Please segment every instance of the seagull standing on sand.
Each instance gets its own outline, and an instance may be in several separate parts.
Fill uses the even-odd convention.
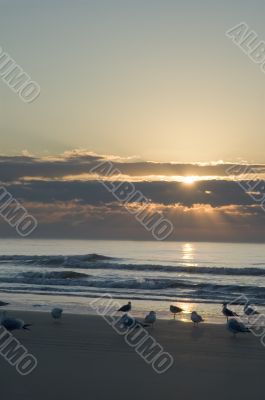
[[[204,322],[204,320],[196,311],[192,311],[191,316],[191,320],[194,324],[194,326],[199,324],[200,322]]]
[[[227,303],[223,303],[223,307],[222,312],[225,317],[226,315],[227,321],[228,323],[228,318],[231,317],[238,316],[238,314],[237,314],[231,310],[227,308]]]
[[[248,320],[249,320],[249,316],[256,315],[257,315],[261,314],[255,309],[250,306],[250,303],[246,303],[244,307],[244,311],[245,315],[247,315],[248,316]]]
[[[147,315],[146,316],[144,321],[149,324],[151,324],[152,327],[153,325],[156,321],[156,312],[152,311],[149,311],[151,312]]]
[[[182,313],[180,312],[183,312],[183,309],[177,306],[171,305],[170,306],[170,312],[173,313],[174,317],[175,320],[176,314]]]
[[[52,318],[57,320],[60,319],[61,319],[63,311],[63,309],[59,308],[53,308],[51,312],[51,314]]]
[[[117,310],[123,312],[124,312],[126,313],[130,311],[132,307],[131,304],[130,300],[128,303],[129,304],[127,304],[123,306],[119,309]]]
[[[120,318],[120,321],[122,324],[124,328],[131,328],[135,326],[139,328],[139,326],[145,327],[149,326],[147,325],[142,323],[136,319],[130,316],[126,313]]]
[[[132,327],[136,323],[135,319],[129,316],[125,313],[120,319],[120,321],[123,325],[125,327]]]
[[[14,318],[12,317],[7,317],[5,312],[4,312],[0,318],[0,325],[4,326],[8,331],[19,330],[23,329],[24,330],[29,330],[29,327],[33,325],[29,324],[25,324],[23,320]]]
[[[247,333],[251,331],[242,323],[233,318],[227,321],[227,329],[231,332],[232,332],[234,336],[239,333]]]

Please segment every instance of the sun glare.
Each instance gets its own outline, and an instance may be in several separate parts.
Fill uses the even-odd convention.
[[[189,185],[193,184],[196,180],[196,177],[192,176],[187,176],[183,178],[183,182],[188,185]]]

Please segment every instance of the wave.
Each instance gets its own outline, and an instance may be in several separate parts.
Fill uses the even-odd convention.
[[[175,282],[173,285],[166,283],[146,281],[141,283],[133,281],[128,282],[104,282],[95,280],[88,282],[77,282],[73,285],[70,285],[68,280],[64,280],[65,286],[60,286],[60,280],[48,281],[44,282],[42,281],[24,285],[23,282],[14,283],[1,287],[1,292],[18,293],[45,294],[60,296],[91,297],[100,297],[107,292],[115,298],[131,299],[155,300],[178,299],[182,301],[189,299],[188,301],[200,302],[219,303],[226,301],[233,301],[243,295],[250,299],[253,304],[265,305],[265,287],[260,288],[251,286],[229,285],[209,285],[205,284],[193,285]],[[164,286],[167,290],[161,290],[161,286]],[[154,290],[159,288],[160,290]]]
[[[58,286],[65,286],[94,288],[107,289],[111,288],[116,289],[123,289],[130,290],[132,289],[154,291],[166,291],[170,290],[171,293],[177,293],[178,290],[190,291],[200,296],[207,293],[211,293],[216,296],[217,292],[228,293],[240,293],[257,294],[261,296],[265,296],[265,287],[258,287],[250,285],[227,284],[196,282],[178,279],[141,278],[123,278],[97,277],[76,273],[72,271],[61,271],[57,273],[52,272],[38,273],[40,272],[21,273],[12,277],[0,277],[0,283],[41,285]]]
[[[87,278],[90,276],[87,274],[81,273],[73,271],[63,271],[43,272],[37,272],[32,271],[28,272],[24,272],[17,275],[17,277],[21,278],[32,279],[33,282],[34,280],[35,279],[74,279]]]
[[[257,267],[237,267],[199,266],[180,266],[172,265],[150,264],[136,264],[124,263],[124,259],[111,257],[98,254],[86,254],[84,255],[73,255],[65,256],[61,255],[55,256],[51,255],[43,256],[28,256],[22,255],[6,256],[4,255],[0,256],[0,265],[3,264],[13,263],[14,265],[48,267],[59,267],[75,269],[89,269],[98,270],[102,269],[115,270],[142,271],[149,271],[171,273],[200,274],[242,276],[265,276],[265,268]]]
[[[230,298],[226,296],[216,296],[215,298],[211,298],[210,296],[199,299],[195,296],[190,295],[188,299],[186,294],[178,294],[177,296],[170,294],[165,294],[161,295],[157,294],[143,294],[130,291],[129,293],[124,292],[120,292],[111,290],[110,293],[113,299],[134,300],[170,301],[171,302],[176,301],[177,298],[183,302],[190,302],[192,298],[195,303],[221,304],[220,302],[226,301]],[[102,292],[90,291],[85,291],[76,293],[72,291],[72,289],[61,291],[45,286],[43,287],[34,288],[24,287],[25,288],[19,287],[5,288],[0,290],[3,293],[18,293],[23,294],[27,293],[34,294],[63,296],[72,297],[93,298],[102,296]],[[264,304],[263,300],[255,299],[255,304],[263,305]],[[44,306],[42,305],[33,305],[33,307]],[[234,299],[231,297],[231,301]]]
[[[55,265],[61,266],[70,264],[74,264],[79,265],[77,264],[81,262],[87,263],[103,261],[114,260],[115,258],[102,255],[94,253],[91,254],[62,256],[64,255],[46,255],[48,256],[43,255],[39,256],[35,255],[34,256],[22,255],[4,255],[0,256],[0,264],[11,263],[11,262],[15,263],[19,263],[21,265],[36,265],[57,266]]]
[[[224,275],[247,276],[265,276],[265,268],[256,268],[248,267],[244,268],[214,267],[208,267],[186,266],[170,266],[160,265],[138,264],[111,264],[109,263],[101,266],[101,268],[107,269],[120,270],[145,271],[163,272],[172,273],[202,274],[219,275]],[[100,267],[97,265],[91,265],[87,267],[93,269],[97,269]]]

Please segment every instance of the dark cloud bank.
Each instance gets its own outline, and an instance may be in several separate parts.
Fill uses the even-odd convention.
[[[40,159],[25,156],[11,157],[0,156],[0,179],[3,186],[37,218],[39,225],[32,237],[41,237],[107,239],[132,239],[153,240],[152,235],[143,228],[125,208],[100,182],[90,177],[89,180],[82,181],[75,179],[75,175],[89,174],[89,170],[105,158],[100,156],[76,152],[57,159]],[[237,181],[226,180],[228,167],[236,176],[236,166],[232,164],[204,165],[194,164],[177,164],[127,161],[123,162],[115,160],[113,166],[121,171],[124,175],[141,178],[152,175],[152,180],[134,182],[135,188],[148,198],[150,203],[150,213],[159,212],[173,223],[175,229],[168,240],[200,240],[246,242],[265,242],[265,213],[259,203],[243,190]],[[160,181],[156,175],[172,176],[187,175],[218,177],[218,180],[203,180],[190,185],[179,182]],[[1,218],[0,225],[0,237],[16,236],[16,232]],[[247,166],[257,173],[257,180],[265,170],[264,165],[251,165]],[[262,181],[256,190],[262,191]],[[71,182],[64,178],[72,175]],[[136,207],[140,205],[130,204]]]

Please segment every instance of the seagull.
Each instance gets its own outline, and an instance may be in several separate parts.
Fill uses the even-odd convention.
[[[63,309],[59,308],[53,308],[51,312],[51,314],[52,318],[57,319],[61,319],[63,311]]]
[[[149,324],[151,324],[152,327],[153,325],[156,321],[156,312],[152,311],[150,311],[149,314],[147,314],[144,321]]]
[[[127,304],[123,306],[119,309],[117,310],[123,312],[124,312],[126,313],[130,311],[132,307],[131,304],[130,300],[128,303],[129,304]]]
[[[0,301],[0,302],[0,307],[9,305],[10,304],[2,301]]]
[[[237,314],[231,310],[227,308],[227,303],[223,303],[223,307],[222,312],[224,316],[226,316],[228,322],[228,318],[230,317],[237,316],[239,315]]]
[[[120,319],[120,320],[124,327],[129,327],[133,326],[136,322],[134,318],[130,317],[127,313],[123,315]]]
[[[176,315],[177,314],[183,312],[183,309],[177,306],[171,305],[170,306],[170,312],[174,314],[174,320]]]
[[[197,326],[200,322],[204,322],[204,320],[196,311],[192,311],[191,316],[191,320],[194,324],[194,327],[197,323]]]
[[[24,330],[30,330],[29,327],[33,325],[29,324],[25,324],[23,320],[10,317],[6,316],[6,312],[5,314],[4,312],[0,318],[0,325],[4,326],[8,331],[19,330],[23,329]]]
[[[245,315],[249,316],[247,317],[254,315],[259,315],[260,313],[255,309],[250,306],[249,302],[247,303],[246,303],[244,307],[244,311]]]
[[[121,322],[125,328],[131,328],[135,326],[139,328],[139,326],[147,327],[148,325],[142,323],[136,319],[130,316],[126,313],[120,319]]]
[[[231,332],[232,332],[234,336],[238,333],[246,333],[251,331],[242,323],[233,318],[227,321],[227,329]]]

